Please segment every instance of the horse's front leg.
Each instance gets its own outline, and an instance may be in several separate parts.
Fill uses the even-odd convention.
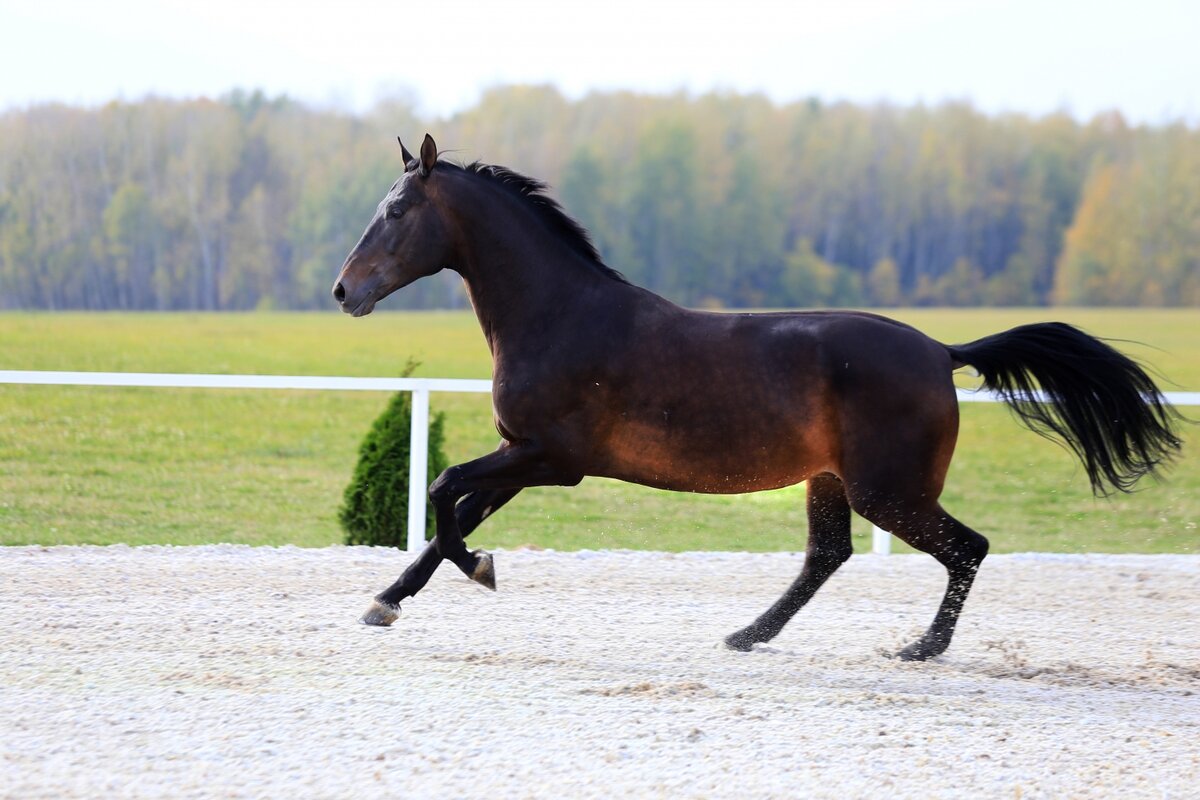
[[[410,596],[423,587],[443,558],[452,561],[470,578],[495,590],[495,573],[491,555],[480,551],[470,552],[465,547],[464,536],[522,488],[541,485],[576,485],[583,476],[556,466],[545,457],[540,449],[530,444],[504,444],[496,451],[479,459],[449,468],[430,486],[430,498],[435,508],[436,532],[435,538],[392,587],[379,595],[362,620],[368,625],[388,625],[398,617],[400,599]]]
[[[375,597],[375,601],[361,619],[366,625],[389,626],[399,615],[401,601],[416,594],[426,585],[443,560],[435,540],[429,541],[418,556],[389,588]],[[504,489],[469,493],[456,505],[456,516],[462,537],[466,537],[487,518],[519,493],[520,489]]]
[[[452,562],[470,578],[492,590],[496,589],[493,556],[482,551],[467,551],[455,511],[459,499],[472,492],[519,488],[542,485],[576,485],[583,476],[563,469],[547,458],[541,448],[530,443],[507,444],[491,454],[464,464],[450,467],[439,476],[430,487],[430,498],[435,508],[437,549],[443,558]]]

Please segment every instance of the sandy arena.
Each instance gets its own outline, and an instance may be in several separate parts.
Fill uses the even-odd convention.
[[[721,637],[747,623],[772,603],[800,569],[801,555],[502,551],[496,554],[499,593],[491,594],[445,566],[390,630],[355,624],[374,593],[392,581],[411,557],[401,552],[368,548],[126,547],[0,548],[0,796],[12,798],[179,797],[667,797],[1198,797],[1200,788],[1200,556],[992,556],[986,561],[949,653],[930,663],[906,664],[883,657],[917,636],[931,619],[944,587],[943,569],[925,556],[855,556],[775,641],[746,654],[719,647]]]

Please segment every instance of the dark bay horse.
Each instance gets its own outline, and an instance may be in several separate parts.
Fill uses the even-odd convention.
[[[938,501],[956,441],[959,417],[952,371],[969,364],[981,374],[985,387],[1001,393],[1028,428],[1060,438],[1080,457],[1095,491],[1124,490],[1171,459],[1181,444],[1173,428],[1177,416],[1139,365],[1101,341],[1061,322],[1026,325],[964,345],[946,346],[905,325],[877,315],[845,311],[745,314],[693,312],[631,284],[603,263],[587,235],[545,192],[546,185],[500,166],[439,162],[435,142],[427,135],[416,158],[402,147],[405,172],[387,193],[337,278],[332,294],[346,313],[364,316],[386,295],[447,267],[461,274],[493,358],[493,414],[502,442],[495,452],[445,470],[429,488],[436,515],[436,537],[395,583],[376,597],[363,622],[387,626],[398,617],[400,601],[421,590],[443,558],[486,587],[496,588],[492,556],[466,550],[463,538],[526,486],[576,485],[586,476],[604,476],[680,492],[739,493],[779,488],[807,480],[808,542],[802,572],[776,603],[750,625],[726,638],[729,647],[744,650],[771,639],[851,554],[851,510],[940,561],[949,573],[948,587],[930,628],[897,655],[912,661],[944,652],[989,542],[943,509]]]

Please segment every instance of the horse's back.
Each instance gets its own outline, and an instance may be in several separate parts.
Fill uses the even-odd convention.
[[[809,385],[820,381],[841,395],[878,391],[881,384],[887,384],[900,395],[930,391],[944,396],[954,366],[948,350],[934,339],[904,323],[868,312],[836,310],[730,314],[691,311],[692,325],[680,325],[677,346],[684,349],[705,348],[709,355],[701,360],[723,362],[716,374],[758,372],[765,383],[800,382]]]

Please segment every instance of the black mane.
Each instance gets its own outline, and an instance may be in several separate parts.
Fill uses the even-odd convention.
[[[542,181],[519,173],[506,167],[476,161],[464,166],[452,162],[440,161],[437,168],[449,167],[486,179],[526,202],[551,230],[555,232],[577,253],[603,274],[611,279],[624,283],[629,282],[621,273],[605,264],[586,229],[564,211],[559,203],[547,194],[549,186]]]

